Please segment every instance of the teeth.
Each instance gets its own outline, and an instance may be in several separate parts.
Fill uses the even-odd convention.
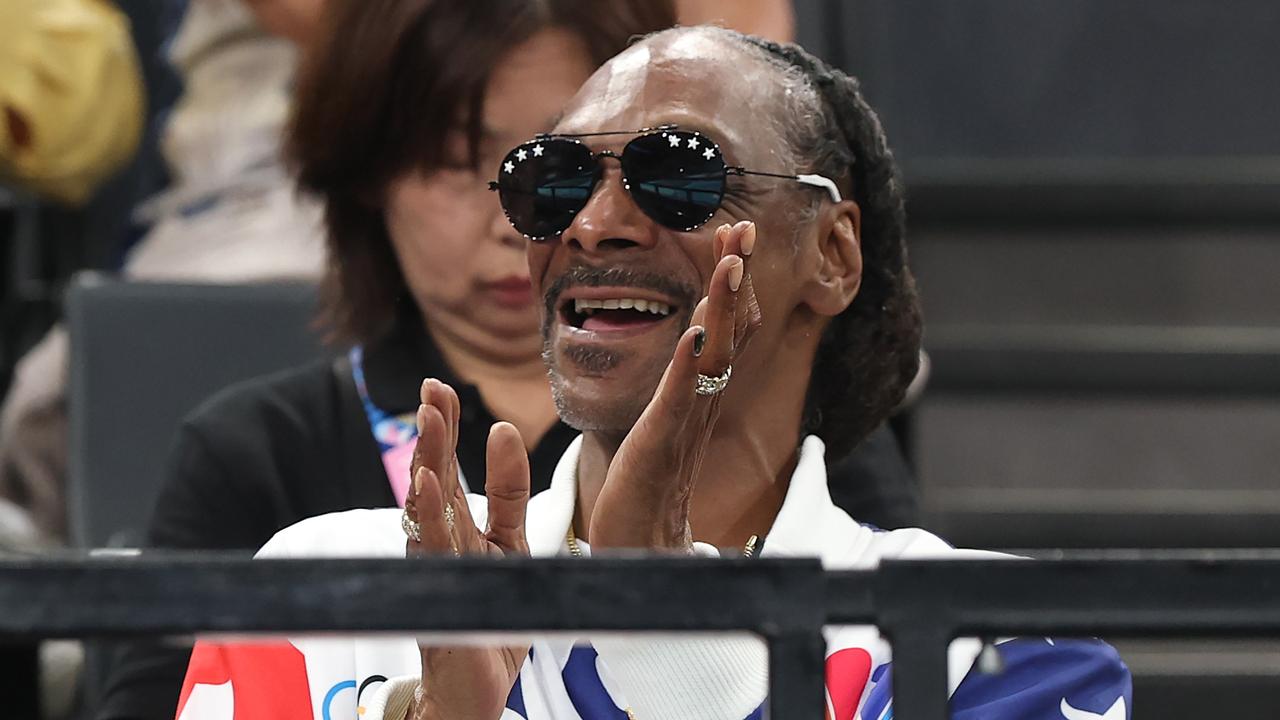
[[[602,300],[578,299],[574,300],[574,309],[577,314],[591,315],[595,310],[632,309],[642,312],[647,312],[659,316],[668,316],[671,312],[671,307],[665,303],[659,301],[630,298],[619,298]]]

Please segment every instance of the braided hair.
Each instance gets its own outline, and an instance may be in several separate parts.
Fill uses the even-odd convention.
[[[799,168],[836,179],[844,188],[848,182],[861,213],[860,246],[863,264],[860,290],[848,308],[831,321],[820,340],[806,397],[802,433],[818,435],[826,445],[829,462],[845,456],[896,409],[918,369],[921,334],[921,315],[915,282],[906,262],[904,188],[879,118],[863,97],[858,80],[830,66],[794,44],[781,44],[728,30],[711,30],[758,54],[782,73],[783,101],[793,107],[782,108],[781,126]]]

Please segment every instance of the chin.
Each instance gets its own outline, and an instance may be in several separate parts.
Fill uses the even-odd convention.
[[[576,361],[559,356],[555,362],[548,363],[552,390],[559,416],[566,424],[582,432],[597,432],[624,435],[630,431],[652,399],[667,363],[650,363],[621,361],[611,357],[595,357],[588,361],[598,363],[591,371],[580,371]],[[606,364],[613,366],[607,369],[599,367]]]

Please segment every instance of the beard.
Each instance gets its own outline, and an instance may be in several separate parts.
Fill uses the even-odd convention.
[[[673,279],[670,275],[620,268],[601,269],[580,266],[569,269],[554,282],[545,294],[545,310],[542,323],[543,357],[558,414],[563,422],[581,432],[601,432],[624,436],[632,428],[652,399],[681,334],[689,325],[694,307],[701,294],[697,287]],[[633,353],[578,345],[556,346],[554,339],[558,318],[559,298],[564,291],[579,286],[593,287],[612,286],[651,289],[679,301],[669,322],[674,330],[666,341],[653,345],[656,357],[636,358]],[[586,386],[594,384],[612,386],[614,390],[605,392]],[[613,376],[628,372],[628,377]]]

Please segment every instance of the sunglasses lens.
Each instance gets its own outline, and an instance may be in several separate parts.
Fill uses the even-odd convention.
[[[720,206],[725,190],[726,165],[718,147],[712,141],[697,133],[671,130],[638,137],[627,145],[622,156],[623,171],[629,185],[629,190],[637,205],[652,219],[669,228],[682,231],[692,230],[707,222]]]
[[[551,138],[532,141],[519,146],[508,154],[499,168],[498,189],[501,203],[509,220],[518,231],[536,241],[552,237],[568,228],[576,215],[588,202],[597,179],[597,167],[589,149],[581,143],[572,140]]]

